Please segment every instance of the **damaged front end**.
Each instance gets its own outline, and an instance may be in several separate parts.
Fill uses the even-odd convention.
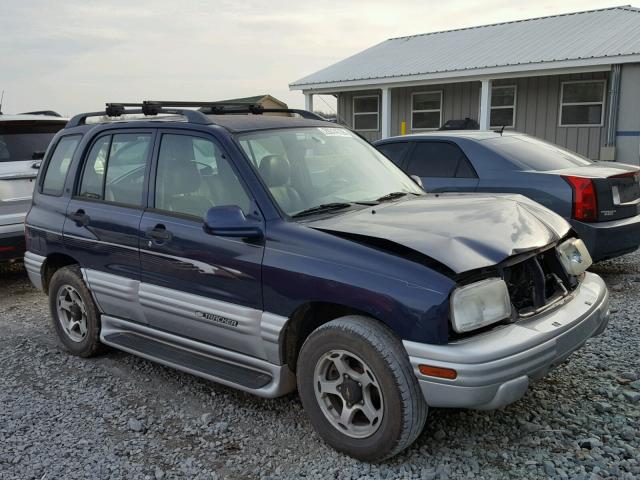
[[[509,257],[493,267],[485,268],[457,275],[455,279],[459,286],[469,285],[491,278],[498,278],[504,281],[511,304],[511,309],[509,317],[484,328],[474,330],[471,334],[492,328],[500,324],[517,322],[519,320],[533,317],[538,314],[563,304],[571,299],[580,282],[581,273],[592,263],[587,252],[584,257],[580,257],[582,250],[576,254],[576,247],[569,254],[565,251],[578,243],[583,246],[581,241],[571,238],[547,246],[543,248]],[[573,254],[582,265],[580,269],[567,268],[567,262],[571,261]],[[454,338],[461,336],[454,328],[450,334]]]

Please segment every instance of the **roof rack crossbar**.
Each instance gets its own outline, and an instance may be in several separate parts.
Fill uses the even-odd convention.
[[[265,113],[290,113],[297,114],[306,119],[325,120],[323,117],[310,111],[299,109],[277,108],[265,108],[257,104],[218,102],[165,101],[152,101],[148,100],[141,103],[120,102],[107,103],[104,111],[83,113],[75,116],[67,123],[67,128],[84,125],[88,117],[104,116],[117,117],[127,114],[143,114],[147,116],[155,116],[159,114],[172,114],[184,116],[189,123],[202,124],[206,125],[214,123],[206,114],[238,114],[249,113],[259,115]],[[187,110],[179,107],[197,107],[199,110]]]
[[[127,114],[142,114],[146,116],[156,116],[160,114],[180,115],[185,117],[189,123],[208,125],[212,123],[210,119],[206,117],[206,115],[199,111],[174,108],[166,108],[159,102],[145,101],[141,103],[129,103],[125,102],[111,103],[107,103],[104,111],[83,113],[75,116],[67,123],[67,128],[73,127],[86,124],[86,118],[99,116],[118,117]],[[132,109],[126,107],[142,107]]]

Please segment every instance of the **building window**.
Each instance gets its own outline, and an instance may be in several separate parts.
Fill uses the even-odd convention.
[[[412,105],[411,130],[417,130],[436,129],[440,127],[442,123],[442,91],[433,91],[431,92],[417,92],[412,94]]]
[[[515,85],[499,86],[492,87],[491,98],[490,127],[515,127],[515,121],[517,89]]]
[[[561,87],[560,114],[560,126],[603,126],[605,94],[606,90],[604,80],[591,80],[589,81],[578,81],[562,82]]]
[[[353,97],[353,128],[357,131],[375,131],[379,130],[379,97],[376,95],[370,95],[368,96],[359,96]]]

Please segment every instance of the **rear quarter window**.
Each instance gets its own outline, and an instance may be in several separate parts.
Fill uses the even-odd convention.
[[[42,185],[41,194],[58,196],[62,195],[66,178],[72,159],[81,137],[80,134],[61,137],[56,146],[47,165]]]

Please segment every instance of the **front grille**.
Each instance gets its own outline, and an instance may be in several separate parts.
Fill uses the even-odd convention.
[[[577,278],[566,274],[556,254],[555,249],[550,249],[520,261],[504,266],[500,274],[507,284],[512,304],[519,317],[529,317],[567,296],[578,286]]]

